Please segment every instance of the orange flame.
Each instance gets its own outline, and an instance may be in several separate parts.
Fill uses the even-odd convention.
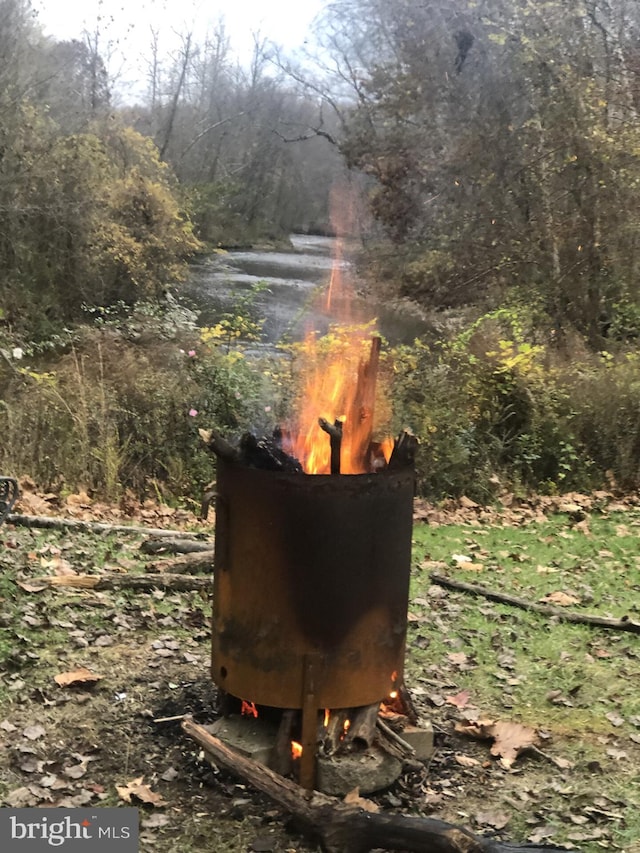
[[[258,710],[253,702],[248,702],[242,699],[241,710],[241,715],[246,716],[252,716],[256,719],[258,716]]]
[[[331,454],[329,437],[319,425],[319,417],[333,424],[338,420],[342,422],[340,473],[347,474],[365,473],[368,469],[367,451],[371,435],[375,401],[363,378],[372,363],[377,371],[379,338],[371,339],[372,325],[362,326],[346,326],[338,328],[333,332],[332,346],[327,347],[325,342],[319,342],[315,334],[308,336],[303,349],[303,371],[305,378],[301,405],[296,419],[298,428],[291,435],[293,455],[300,459],[306,474],[330,473],[330,460]]]
[[[301,744],[295,741],[291,741],[291,752],[293,759],[298,759],[302,756],[303,748]]]
[[[328,727],[330,718],[330,710],[325,708],[324,712],[323,727],[326,728]]]
[[[310,332],[300,350],[300,374],[302,381],[301,403],[295,417],[295,425],[288,430],[289,444],[286,450],[299,459],[305,472],[309,474],[326,474],[331,472],[331,450],[329,437],[318,424],[320,417],[333,426],[337,421],[343,422],[340,455],[340,474],[363,474],[371,470],[368,457],[375,411],[375,393],[379,346],[375,321],[365,317],[362,308],[357,308],[354,291],[345,273],[344,254],[344,239],[357,233],[355,200],[334,186],[331,193],[332,223],[337,235],[331,279],[325,294],[324,308],[336,321],[325,338],[319,339],[317,333]]]

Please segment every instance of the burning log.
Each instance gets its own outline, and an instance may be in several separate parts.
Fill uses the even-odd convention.
[[[327,724],[324,728],[322,743],[323,750],[328,756],[336,752],[345,733],[345,727],[350,717],[351,709],[337,709],[331,711]]]
[[[345,747],[350,746],[357,746],[368,748],[372,745],[376,731],[376,722],[378,718],[380,703],[377,702],[370,705],[361,707],[354,711],[349,727],[345,735],[343,743]]]
[[[274,800],[299,820],[310,834],[320,839],[324,853],[365,853],[374,849],[410,851],[416,853],[539,853],[564,849],[554,846],[514,845],[475,835],[465,828],[434,819],[374,813],[355,805],[348,805],[334,798],[315,792],[311,795],[293,782],[231,749],[201,726],[186,717],[182,724],[182,730],[203,749],[208,760],[221,765],[234,772]]]
[[[353,402],[347,415],[347,427],[349,431],[357,440],[357,447],[352,448],[352,456],[356,459],[365,460],[371,443],[375,410],[376,389],[381,345],[381,337],[372,337],[368,361],[359,363],[357,382]]]
[[[291,773],[293,764],[292,745],[294,730],[297,719],[297,710],[288,709],[283,711],[280,722],[276,738],[271,764],[274,770],[281,775],[287,776]]]
[[[325,418],[319,418],[318,422],[321,429],[329,435],[331,455],[330,460],[330,474],[340,474],[341,462],[341,448],[343,432],[343,424],[340,419],[336,419],[332,425]]]

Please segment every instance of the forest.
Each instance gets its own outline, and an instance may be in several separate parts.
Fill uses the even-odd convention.
[[[9,472],[27,474],[45,488],[85,486],[118,497],[128,488],[142,494],[150,485],[174,499],[198,489],[207,478],[188,413],[193,404],[219,429],[235,429],[260,401],[267,375],[278,388],[287,386],[291,362],[256,366],[244,358],[243,339],[257,324],[237,316],[234,352],[202,330],[198,364],[176,360],[175,352],[194,343],[152,334],[149,347],[133,346],[127,332],[142,316],[151,329],[163,325],[168,296],[178,299],[191,262],[212,252],[239,246],[284,246],[290,232],[334,233],[331,187],[346,184],[359,205],[357,266],[366,290],[384,299],[412,301],[432,322],[434,335],[388,351],[386,365],[392,383],[393,427],[410,427],[421,439],[419,470],[423,493],[439,497],[466,493],[487,501],[502,489],[636,488],[640,480],[640,378],[636,346],[640,321],[638,213],[640,170],[640,9],[628,0],[581,0],[568,7],[559,0],[338,0],[326,7],[304,52],[290,57],[257,36],[249,66],[239,65],[223,28],[203,34],[184,31],[172,55],[163,55],[156,35],[150,42],[143,94],[126,100],[108,70],[100,27],[70,42],[56,42],[40,29],[28,0],[0,0],[0,419],[4,420],[0,464]]]

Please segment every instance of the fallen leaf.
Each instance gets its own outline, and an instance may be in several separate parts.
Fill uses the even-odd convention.
[[[132,803],[132,797],[146,803],[156,806],[164,806],[165,802],[162,795],[153,792],[149,786],[143,783],[143,777],[139,777],[123,786],[115,786],[118,793],[119,797],[127,802]]]
[[[252,853],[273,853],[276,848],[276,842],[273,838],[265,836],[256,837],[250,844],[249,849]]]
[[[451,653],[447,653],[447,657],[451,664],[462,667],[466,665],[468,661],[468,657],[466,653],[462,652],[455,652]]]
[[[460,709],[464,709],[469,702],[470,698],[470,690],[464,690],[453,696],[447,696],[445,700],[447,704],[450,704]]]
[[[4,803],[10,807],[17,808],[32,807],[38,802],[38,798],[26,787],[21,787],[14,790],[4,799]]]
[[[508,824],[510,817],[508,814],[496,811],[490,811],[486,812],[477,812],[474,817],[479,826],[489,826],[497,830],[503,829]]]
[[[27,739],[32,740],[36,740],[42,737],[46,734],[46,730],[40,725],[31,725],[23,729],[22,733]]]
[[[175,767],[171,766],[162,774],[160,778],[164,781],[170,782],[175,780],[179,775],[178,771]]]
[[[549,603],[564,607],[579,604],[581,603],[579,598],[561,591],[555,591],[539,599],[540,602],[545,603]]]
[[[352,805],[362,809],[368,812],[375,813],[379,811],[379,806],[372,801],[365,798],[360,797],[359,788],[355,788],[344,796],[344,802],[347,804]]]
[[[494,738],[494,743],[491,748],[490,753],[500,758],[500,762],[505,768],[510,768],[520,753],[526,749],[539,743],[535,729],[516,723],[505,721],[497,721],[493,727],[491,733]]]
[[[458,564],[458,568],[465,571],[481,572],[484,571],[484,564],[470,561],[459,561]]]
[[[60,673],[54,676],[54,680],[59,686],[66,687],[76,684],[89,683],[93,683],[101,680],[104,676],[96,674],[85,668],[80,668],[77,670]]]
[[[458,765],[465,767],[471,767],[480,766],[480,761],[470,756],[463,754],[455,754],[454,759]]]
[[[170,819],[167,815],[156,812],[154,812],[149,817],[142,820],[141,825],[143,829],[153,829],[163,827],[169,823]]]
[[[80,764],[69,767],[63,768],[64,775],[70,778],[74,779],[78,779],[82,777],[87,772],[87,768],[81,764]]]
[[[537,828],[528,836],[527,841],[528,841],[534,844],[538,844],[542,841],[552,838],[555,834],[557,828],[550,826],[542,826]]]
[[[48,588],[48,584],[38,584],[16,581],[17,586],[18,586],[25,591],[30,592],[39,592],[43,591]]]
[[[507,721],[494,721],[487,719],[467,724],[460,723],[456,724],[455,729],[459,733],[483,739],[494,739],[490,750],[492,755],[499,757],[501,765],[507,769],[511,767],[520,753],[531,746],[537,745],[539,741],[537,733],[533,728]]]

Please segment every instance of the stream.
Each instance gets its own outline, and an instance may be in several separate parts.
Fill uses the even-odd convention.
[[[291,235],[291,251],[235,251],[212,255],[192,266],[186,292],[199,313],[198,325],[202,326],[213,325],[225,311],[232,310],[238,299],[248,294],[260,282],[267,288],[254,294],[250,310],[255,318],[264,318],[264,347],[270,348],[279,341],[300,341],[310,329],[324,333],[335,319],[320,307],[318,296],[328,286],[334,264],[335,240],[326,236]],[[367,318],[377,317],[379,332],[393,344],[412,342],[415,338],[429,332],[430,326],[416,313],[356,298]],[[356,286],[351,265],[348,261],[340,261],[340,272]]]

